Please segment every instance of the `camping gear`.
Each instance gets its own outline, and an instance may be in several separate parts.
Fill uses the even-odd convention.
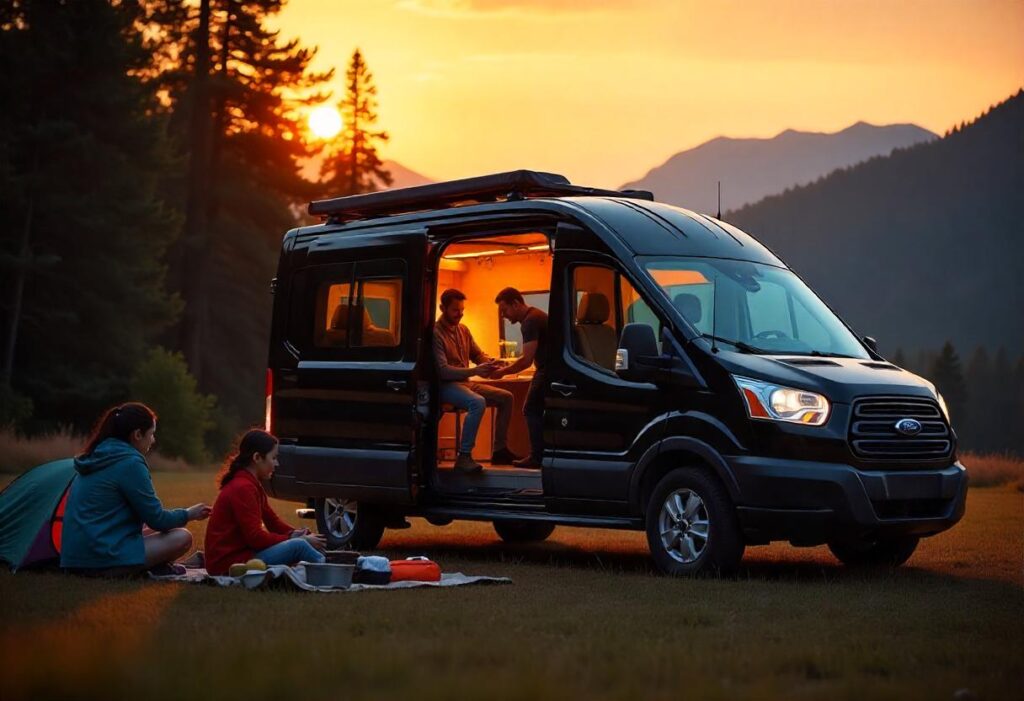
[[[31,469],[17,478],[0,493],[0,560],[8,565],[12,571],[27,567],[59,564],[62,537],[64,512],[70,487],[76,475],[73,459],[68,458],[44,464]]]
[[[360,557],[360,553],[355,551],[347,550],[324,550],[324,554],[327,562],[333,564],[342,564],[355,565]]]
[[[390,562],[387,558],[379,556],[360,556],[356,563],[356,568],[353,581],[357,583],[377,585],[387,584],[390,582],[391,572]]]
[[[436,582],[441,580],[441,570],[438,564],[424,557],[411,557],[404,560],[390,561],[391,571],[390,582],[407,581],[421,581]]]
[[[347,588],[352,584],[355,568],[355,564],[304,563],[306,583],[312,586],[321,587],[334,587]]]

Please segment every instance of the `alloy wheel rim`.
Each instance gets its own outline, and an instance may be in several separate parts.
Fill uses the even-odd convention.
[[[682,488],[671,492],[664,501],[658,519],[659,532],[663,549],[677,562],[688,564],[697,561],[706,550],[710,539],[710,523],[708,511],[701,497],[691,489]]]
[[[325,502],[325,521],[329,534],[335,538],[343,540],[349,538],[355,527],[358,509],[357,503],[352,500],[327,498]]]

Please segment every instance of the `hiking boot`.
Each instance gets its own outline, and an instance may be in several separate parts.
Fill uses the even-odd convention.
[[[519,460],[512,461],[513,466],[517,468],[528,469],[541,469],[541,462],[531,455]]]
[[[494,465],[511,465],[521,457],[513,453],[507,448],[503,448],[492,453],[491,464]]]
[[[459,454],[454,465],[454,470],[466,474],[474,474],[482,472],[483,468],[481,464],[474,460],[471,454]]]

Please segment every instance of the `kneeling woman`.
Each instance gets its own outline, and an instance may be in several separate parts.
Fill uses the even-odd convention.
[[[188,521],[206,519],[211,508],[203,503],[191,507],[166,510],[156,496],[145,457],[155,442],[156,414],[144,404],[128,403],[108,410],[90,438],[83,453],[75,458],[76,477],[71,487],[64,518],[61,553],[61,566],[76,573],[103,576],[127,576],[147,569],[156,574],[172,574],[185,568],[175,568],[171,563],[192,548],[192,535],[184,527]],[[144,534],[143,526],[153,531]]]
[[[213,575],[226,575],[231,565],[257,558],[269,565],[291,565],[301,561],[322,563],[325,559],[323,554],[324,540],[322,536],[311,535],[307,529],[295,529],[283,521],[271,508],[260,480],[270,478],[277,464],[278,440],[268,432],[253,429],[247,432],[241,439],[237,453],[228,462],[219,476],[220,492],[216,500],[206,533],[205,552],[207,571]]]

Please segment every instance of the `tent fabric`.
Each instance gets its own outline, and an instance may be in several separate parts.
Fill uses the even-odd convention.
[[[69,458],[44,464],[31,469],[17,478],[0,493],[0,562],[6,563],[12,571],[32,565],[40,565],[59,559],[64,504],[71,484],[76,474],[73,459]]]

